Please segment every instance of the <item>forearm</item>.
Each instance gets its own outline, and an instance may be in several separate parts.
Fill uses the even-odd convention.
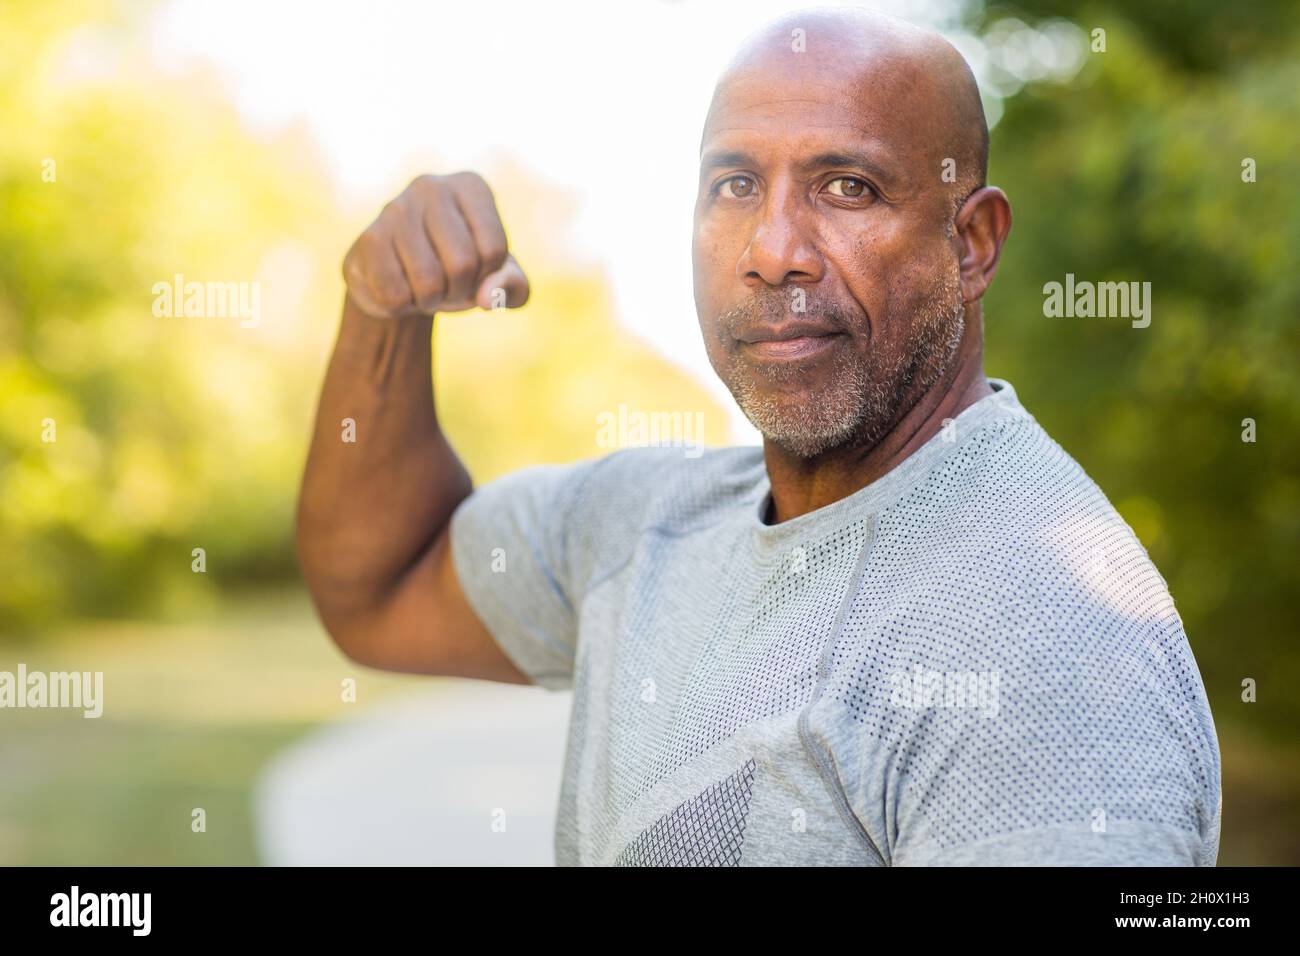
[[[471,489],[470,477],[438,426],[432,383],[432,316],[382,320],[363,314],[348,297],[322,391],[298,505],[296,547],[306,581],[328,626],[360,616],[378,606],[429,547]],[[349,418],[355,434],[347,433]]]

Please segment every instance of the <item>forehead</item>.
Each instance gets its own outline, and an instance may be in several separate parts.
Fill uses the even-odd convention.
[[[906,58],[872,55],[863,50],[817,54],[778,50],[766,52],[730,69],[717,85],[701,140],[701,154],[717,149],[817,149],[848,143],[880,150],[901,159],[925,152],[936,131],[932,127],[934,109],[925,107],[929,85],[915,64]]]

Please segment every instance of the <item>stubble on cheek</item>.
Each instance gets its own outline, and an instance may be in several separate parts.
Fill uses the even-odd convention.
[[[745,415],[766,438],[798,457],[811,457],[848,443],[873,444],[892,428],[914,400],[938,380],[957,351],[964,329],[964,311],[957,274],[947,270],[931,279],[909,303],[890,307],[910,317],[904,341],[887,342],[887,329],[874,327],[866,313],[829,359],[812,366],[802,363],[757,363],[748,361],[722,321],[715,330],[724,369],[713,363]]]

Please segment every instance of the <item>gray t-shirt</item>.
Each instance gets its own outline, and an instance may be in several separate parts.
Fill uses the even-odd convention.
[[[485,485],[459,506],[451,526],[454,564],[468,599],[508,656],[538,685],[575,692],[554,843],[558,863],[610,865],[873,865],[996,864],[1215,865],[1219,841],[1221,755],[1203,684],[1166,584],[1131,531],[1100,490],[1021,405],[1009,382],[991,378],[995,393],[972,405],[892,472],[833,504],[777,525],[763,524],[770,487],[759,447],[718,448],[693,458],[680,448],[631,448],[577,464],[534,466]]]

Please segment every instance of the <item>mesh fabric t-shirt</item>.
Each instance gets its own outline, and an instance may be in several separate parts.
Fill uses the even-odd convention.
[[[760,447],[737,447],[690,456],[681,448],[635,448],[578,463],[529,467],[479,488],[456,510],[451,529],[454,565],[467,598],[505,653],[539,686],[574,690],[555,837],[560,865],[898,865],[985,864],[1215,865],[1219,841],[1221,757],[1204,687],[1166,584],[1133,533],[1095,484],[1022,406],[1008,381],[990,378],[993,389],[887,475],[832,504],[776,525],[764,524],[770,488]]]

